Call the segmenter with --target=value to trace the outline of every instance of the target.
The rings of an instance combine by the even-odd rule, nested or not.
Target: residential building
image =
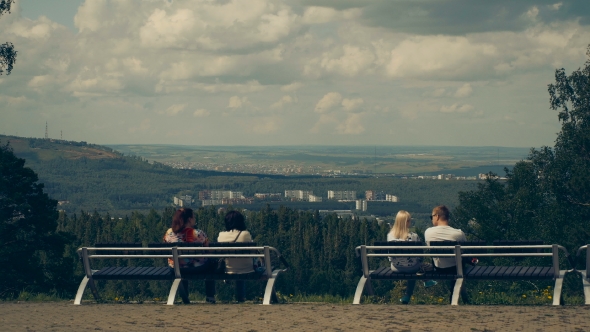
[[[356,191],[337,191],[329,190],[328,193],[328,199],[339,200],[355,200],[356,198]]]

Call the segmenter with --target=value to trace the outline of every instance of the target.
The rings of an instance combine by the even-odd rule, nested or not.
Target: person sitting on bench
[[[425,240],[428,246],[433,241],[455,241],[457,242],[466,241],[466,237],[462,230],[449,226],[449,217],[450,213],[448,207],[441,205],[434,208],[430,217],[431,220],[434,227],[431,227],[426,230],[424,234]],[[433,258],[435,272],[443,274],[456,274],[457,272],[456,262],[454,257],[443,257],[439,258]],[[464,303],[468,303],[469,299],[465,287],[461,287],[461,296]],[[452,302],[452,292],[454,288],[455,280],[449,280],[449,284],[451,292],[450,298]]]
[[[217,241],[220,242],[253,242],[251,235],[246,229],[245,220],[244,216],[238,211],[230,211],[225,216],[225,229],[227,230],[219,233]],[[226,269],[225,273],[230,274],[240,274],[255,273],[252,258],[226,258]],[[239,302],[245,302],[245,280],[236,280],[236,300]]]
[[[420,237],[415,233],[409,231],[412,221],[410,213],[404,210],[400,210],[396,216],[395,222],[389,233],[387,235],[387,241],[410,241],[417,242],[421,241]],[[389,257],[391,264],[391,270],[395,272],[404,273],[417,273],[422,265],[422,257]],[[409,304],[416,284],[416,280],[407,280],[407,284],[404,296],[399,300],[403,304]],[[431,280],[424,283],[426,287],[436,285],[436,282]]]
[[[208,238],[205,232],[194,228],[196,220],[192,209],[188,208],[180,208],[174,213],[171,227],[166,232],[164,236],[164,242],[171,243],[185,242],[192,243],[199,243],[208,246]],[[189,269],[193,272],[208,271],[215,267],[214,260],[209,260],[205,258],[183,258],[179,260],[180,268]],[[206,294],[206,301],[210,303],[215,303],[215,280],[205,280]],[[169,257],[168,262],[170,267],[174,268],[174,261]],[[185,290],[188,286],[188,281],[183,279]]]

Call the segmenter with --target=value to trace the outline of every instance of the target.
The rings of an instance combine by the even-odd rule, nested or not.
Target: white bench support
[[[276,279],[276,278],[281,271],[280,270],[277,270],[273,271],[272,276],[268,278],[267,284],[265,290],[263,301],[263,305],[270,305],[271,301],[272,300],[277,301],[277,297],[275,291],[274,286]]]
[[[588,280],[588,276],[585,270],[581,271],[579,271],[582,277],[583,286],[585,301],[585,305],[590,305],[590,281]]]
[[[80,284],[75,298],[74,305],[81,305],[81,301],[85,290],[88,284],[90,287],[92,293],[97,303],[100,299],[97,288],[92,278],[92,274],[97,270],[91,270],[89,262],[88,252],[87,248],[82,248],[81,253],[81,260],[82,258],[85,274],[86,274]]]
[[[455,286],[454,287],[452,296],[451,305],[458,305],[459,298],[460,296],[461,290],[463,286],[464,279],[462,278],[457,278],[455,282]]]
[[[166,306],[167,305],[174,305],[174,303],[178,289],[181,284],[182,279],[178,278],[177,277],[174,281],[170,290],[167,302]]]

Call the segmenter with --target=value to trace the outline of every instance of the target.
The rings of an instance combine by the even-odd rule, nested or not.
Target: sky
[[[0,43],[12,42],[19,53],[12,74],[0,76],[0,134],[44,138],[46,122],[50,138],[105,144],[264,145],[425,145],[536,147],[553,144],[560,127],[556,111],[550,110],[547,90],[557,68],[565,68],[568,73],[584,65],[590,37],[590,0],[504,0],[484,1],[460,0],[43,0],[16,0],[11,12],[0,16]]]

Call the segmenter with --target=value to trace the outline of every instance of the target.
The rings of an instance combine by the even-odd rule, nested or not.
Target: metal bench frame
[[[590,273],[590,245],[585,245],[580,247],[577,251],[576,258],[576,263],[579,257],[583,251],[586,251],[586,270],[578,270],[576,266],[576,271],[580,273],[582,277],[583,288],[584,292],[585,302],[586,305],[590,305],[590,279],[589,281]]]
[[[551,245],[519,245],[497,246],[492,245],[478,246],[460,246],[462,245],[448,246],[369,246],[363,245],[356,248],[357,256],[360,256],[363,274],[357,286],[353,302],[353,304],[360,304],[360,300],[365,287],[370,295],[373,295],[373,290],[371,284],[371,273],[376,270],[369,270],[368,261],[368,257],[454,257],[456,262],[457,269],[456,280],[452,295],[451,305],[458,305],[461,287],[463,287],[464,280],[468,279],[469,269],[464,271],[462,262],[463,258],[476,257],[552,257],[553,278],[555,281],[553,296],[553,305],[560,305],[562,286],[565,273],[573,270],[559,270],[559,251],[562,250],[568,258],[569,254],[565,248],[556,244]],[[397,251],[406,251],[422,249],[425,253],[375,253],[370,251],[394,250]],[[585,289],[587,301],[590,299],[590,283],[584,277],[585,283]],[[526,253],[522,252],[523,249],[551,250],[551,252],[538,252]],[[502,249],[509,252],[494,253],[480,252],[483,250],[494,250],[497,249]],[[392,274],[392,280],[407,280],[407,278],[402,278],[397,274]],[[475,280],[501,280],[504,278],[499,278],[489,277]],[[522,280],[531,278],[521,278],[513,275],[510,280]],[[481,251],[478,253],[463,253],[463,250],[467,251],[472,250]],[[452,253],[439,253],[445,250]],[[422,279],[430,278],[432,276],[428,275]],[[429,252],[432,249],[437,252]]]
[[[154,258],[172,258],[174,262],[173,274],[167,278],[141,278],[141,280],[173,280],[166,305],[173,305],[176,295],[179,291],[184,303],[190,303],[188,296],[188,290],[184,288],[182,280],[195,279],[187,274],[183,276],[178,259],[185,258],[261,258],[264,262],[266,268],[259,280],[267,280],[263,301],[263,305],[269,305],[272,299],[276,301],[275,282],[279,274],[288,270],[288,265],[277,249],[268,246],[256,247],[167,247],[154,248],[140,247],[113,247],[102,248],[86,247],[78,249],[78,253],[83,263],[85,276],[80,284],[74,301],[74,305],[80,305],[85,290],[88,285],[94,297],[98,302],[100,298],[93,276],[98,270],[92,270],[90,263],[90,259],[119,258],[139,259]],[[210,272],[203,272],[198,274],[200,279],[223,280],[225,276],[231,276],[231,280],[240,280],[240,274],[222,274]],[[271,261],[271,252],[275,254],[286,268],[272,270]],[[136,251],[139,253],[111,254],[100,254],[101,251],[131,252]],[[119,278],[115,275],[111,278],[100,278],[111,280],[127,280],[131,278]],[[251,278],[244,278],[244,280],[251,280]],[[149,251],[148,255],[142,252]],[[221,253],[214,252],[226,251]]]

